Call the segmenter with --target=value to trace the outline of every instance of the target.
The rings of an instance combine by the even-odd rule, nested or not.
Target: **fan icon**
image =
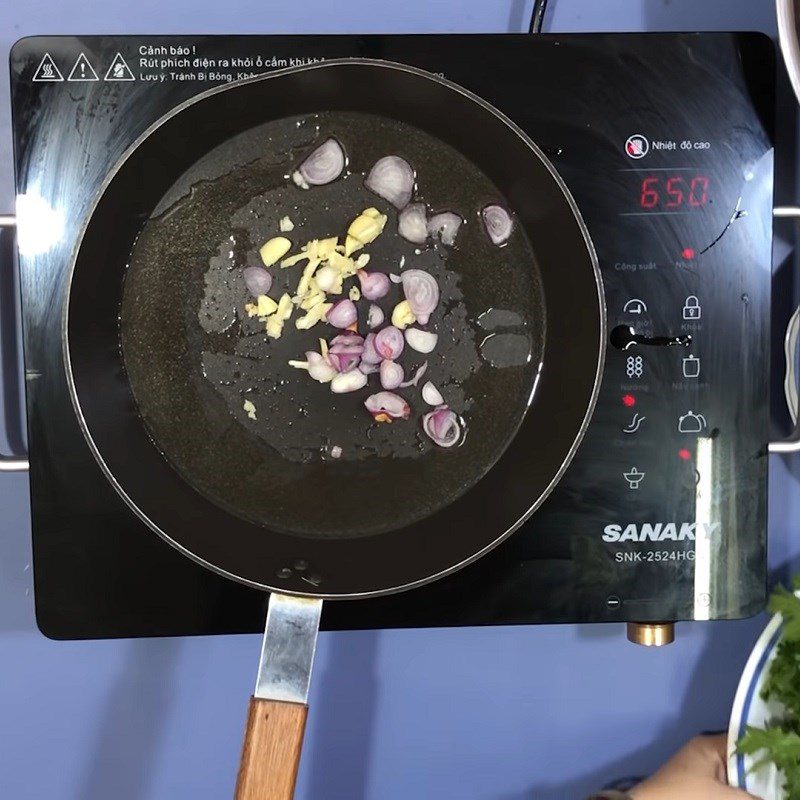
[[[629,488],[633,490],[638,489],[641,482],[645,476],[646,473],[639,471],[636,467],[632,467],[628,472],[623,473],[623,476],[629,484]]]

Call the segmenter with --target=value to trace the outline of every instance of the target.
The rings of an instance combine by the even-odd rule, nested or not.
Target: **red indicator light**
[[[682,257],[686,260],[690,260],[695,258],[695,252],[694,248],[687,247],[682,250]]]
[[[678,455],[682,460],[686,461],[690,460],[691,456],[691,452],[686,448],[682,448],[678,451]]]
[[[621,398],[623,405],[629,408],[633,407],[636,403],[636,399],[633,395],[629,394],[625,394]]]

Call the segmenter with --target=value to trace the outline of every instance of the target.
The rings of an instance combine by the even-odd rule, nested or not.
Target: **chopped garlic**
[[[282,260],[280,264],[281,268],[284,268],[292,266],[298,263],[302,260],[311,257],[310,253],[306,252],[306,247],[301,248],[301,252],[289,257]]]
[[[396,305],[392,313],[391,321],[393,326],[401,330],[405,328],[410,324],[416,322],[416,319],[407,300],[404,300]]]
[[[272,315],[267,318],[266,327],[266,333],[271,338],[280,338],[284,325],[284,321],[276,315]]]
[[[328,258],[328,265],[340,271],[343,280],[356,274],[358,268],[353,259],[333,251]]]
[[[320,291],[315,292],[310,292],[304,296],[300,304],[300,308],[307,311],[313,308],[326,300],[326,294]]]
[[[290,318],[293,308],[292,299],[290,294],[284,293],[278,303],[275,312],[266,318],[266,331],[268,336],[275,339],[280,338],[283,330],[285,320]]]
[[[277,308],[277,303],[266,295],[259,295],[256,303],[246,303],[244,308],[249,318],[258,317],[261,321],[265,321],[266,317],[274,313]]]
[[[336,249],[338,242],[338,237],[330,237],[325,239],[319,240],[317,251],[317,257],[323,260],[327,259]]]
[[[364,246],[359,240],[352,236],[348,235],[345,242],[345,247],[344,254],[347,256],[349,256],[354,252]]]
[[[288,232],[293,230],[295,226],[291,220],[288,215],[281,218],[279,224],[279,228],[281,232]]]
[[[357,286],[352,286],[349,292],[349,299],[354,302],[357,302],[361,297],[361,292]]]
[[[370,255],[368,253],[364,253],[359,255],[355,262],[356,268],[361,269],[365,267],[369,263],[370,259]]]
[[[297,329],[301,330],[305,330],[309,329],[326,316],[327,312],[332,308],[333,303],[320,303],[308,311],[306,315],[297,319],[295,323]]]
[[[269,240],[261,247],[259,252],[264,265],[268,267],[273,265],[279,261],[291,248],[292,244],[290,240],[285,237],[278,236]]]
[[[366,209],[355,219],[351,223],[348,229],[345,245],[345,256],[349,256],[355,251],[375,240],[382,232],[387,220],[387,216],[382,214],[376,209],[371,207]]]
[[[279,305],[271,298],[265,295],[259,295],[257,298],[256,315],[259,317],[266,317],[275,312]]]
[[[304,270],[297,287],[296,294],[299,297],[303,297],[309,290],[311,280],[319,264],[319,262],[315,259],[310,261]]]
[[[320,347],[320,352],[323,357],[327,357],[328,353],[328,344],[326,340],[322,338],[319,339]]]
[[[243,409],[247,414],[248,417],[253,420],[257,420],[256,411],[256,406],[249,400],[245,400],[243,405]]]
[[[306,190],[310,188],[309,184],[306,181],[298,170],[295,170],[291,176],[292,180],[298,187]]]
[[[337,237],[331,237],[321,240],[313,240],[309,242],[301,248],[301,252],[282,260],[281,267],[285,268],[293,265],[304,259],[319,262],[328,258],[331,252],[334,252],[338,242]]]
[[[278,306],[275,313],[281,320],[286,320],[291,316],[292,310],[292,298],[288,293],[284,293],[281,297],[278,303]]]

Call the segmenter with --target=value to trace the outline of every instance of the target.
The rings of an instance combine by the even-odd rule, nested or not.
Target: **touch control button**
[[[643,377],[644,369],[644,363],[641,355],[631,355],[626,358],[626,374],[629,379],[638,379]]]
[[[636,433],[647,418],[641,415],[638,412],[633,414],[633,416],[628,424],[622,428],[622,432],[626,434],[632,434]]]
[[[702,309],[698,297],[694,295],[688,295],[685,301],[683,309],[683,320],[697,320],[701,319],[702,313]]]
[[[629,489],[634,490],[639,489],[640,484],[645,477],[646,473],[639,471],[635,466],[630,468],[627,472],[623,473],[623,476],[628,483]]]
[[[696,413],[690,410],[685,414],[680,416],[678,422],[678,432],[683,433],[700,433],[706,428],[707,424],[705,417],[701,414]]]
[[[635,315],[641,315],[648,312],[647,304],[639,298],[632,298],[626,302],[623,308],[623,313]]]
[[[682,359],[682,373],[684,377],[689,379],[698,378],[700,374],[700,359],[694,355],[690,355]]]

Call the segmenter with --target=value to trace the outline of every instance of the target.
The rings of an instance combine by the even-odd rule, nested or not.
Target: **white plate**
[[[736,752],[736,744],[748,726],[765,727],[769,721],[782,713],[781,705],[773,701],[765,702],[761,697],[761,690],[774,657],[781,632],[781,615],[775,615],[770,621],[754,646],[741,677],[733,705],[728,734],[728,778],[731,785],[745,790],[763,800],[783,800],[782,779],[776,768],[770,763],[753,772],[751,768],[754,761],[754,757],[741,755]]]

